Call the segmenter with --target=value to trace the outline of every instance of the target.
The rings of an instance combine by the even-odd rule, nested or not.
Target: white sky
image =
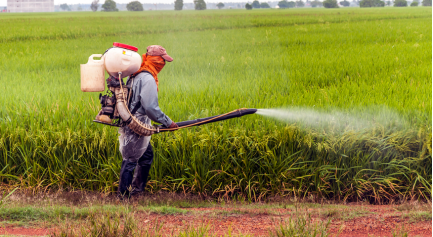
[[[91,0],[54,0],[54,4],[57,5],[64,3],[71,4],[76,4],[80,3],[85,4],[89,4],[93,1]],[[138,0],[142,3],[163,3],[167,4],[172,3],[175,1],[173,0]],[[242,1],[240,0],[215,0],[212,0],[208,1],[204,1],[207,2],[211,3],[224,2],[246,2],[247,0]],[[128,3],[134,0],[115,0],[116,3]],[[0,6],[6,6],[7,4],[7,0],[0,0]],[[191,3],[194,1],[192,0],[184,0],[184,3]],[[103,0],[101,1],[99,2],[103,2]]]

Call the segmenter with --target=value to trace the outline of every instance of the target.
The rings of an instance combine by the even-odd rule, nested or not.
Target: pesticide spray
[[[353,112],[349,113],[336,110],[332,110],[328,112],[322,112],[309,108],[293,107],[291,108],[267,109],[258,109],[257,114],[278,120],[279,121],[292,124],[296,124],[305,129],[312,129],[318,131],[341,133],[352,131],[357,132],[366,131],[377,127],[381,127],[391,129],[401,129],[405,126],[407,126],[407,122],[402,119],[398,114],[384,107],[368,108],[363,108],[363,111]]]

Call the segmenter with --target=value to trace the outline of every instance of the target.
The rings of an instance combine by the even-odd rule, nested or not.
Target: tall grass
[[[379,202],[397,198],[431,198],[431,93],[431,8],[409,9],[373,9],[226,11],[184,12],[17,14],[0,16],[0,54],[4,60],[0,61],[0,151],[0,178],[3,183],[35,188],[66,187],[91,190],[116,191],[121,158],[118,149],[116,129],[91,122],[99,109],[97,93],[82,93],[79,88],[79,64],[86,63],[89,55],[103,52],[115,41],[138,46],[141,54],[149,44],[162,44],[175,59],[160,73],[160,106],[173,120],[180,121],[222,113],[241,107],[266,108],[293,106],[309,108],[320,111],[338,110],[346,114],[376,111],[376,107],[386,107],[406,123],[403,127],[381,126],[365,131],[339,134],[321,130],[305,130],[298,124],[286,124],[256,115],[166,134],[154,135],[152,139],[156,157],[151,173],[150,190],[188,191],[205,195],[235,196],[256,201],[273,194],[306,196]]]

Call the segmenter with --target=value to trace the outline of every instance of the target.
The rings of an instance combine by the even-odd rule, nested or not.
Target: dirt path
[[[165,235],[175,235],[180,231],[184,231],[189,228],[205,230],[217,236],[231,233],[235,235],[242,233],[257,236],[266,236],[279,225],[299,216],[310,218],[314,224],[325,225],[327,221],[331,219],[328,231],[333,237],[339,232],[339,236],[393,236],[393,232],[397,232],[403,228],[410,236],[432,236],[432,224],[431,220],[422,219],[422,212],[414,214],[412,210],[407,210],[393,206],[350,206],[338,205],[338,208],[323,207],[317,206],[297,210],[280,208],[235,208],[231,207],[223,208],[181,208],[188,212],[184,214],[168,214],[137,212],[135,216],[139,228],[143,230],[149,230],[153,232],[157,226],[162,224],[162,228],[159,233]],[[52,229],[40,227],[30,228],[3,226],[0,230],[0,235],[16,235],[39,236],[48,235]]]

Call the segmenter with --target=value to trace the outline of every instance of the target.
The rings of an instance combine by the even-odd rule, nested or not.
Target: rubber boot
[[[143,155],[139,160],[134,173],[134,177],[132,182],[133,192],[134,196],[136,194],[143,193],[145,189],[153,160],[153,151],[152,147],[149,142],[148,147]]]
[[[119,186],[118,190],[120,195],[124,197],[129,197],[129,189],[130,189],[133,178],[133,171],[137,164],[137,162],[132,162],[124,160],[122,162],[120,174]]]

